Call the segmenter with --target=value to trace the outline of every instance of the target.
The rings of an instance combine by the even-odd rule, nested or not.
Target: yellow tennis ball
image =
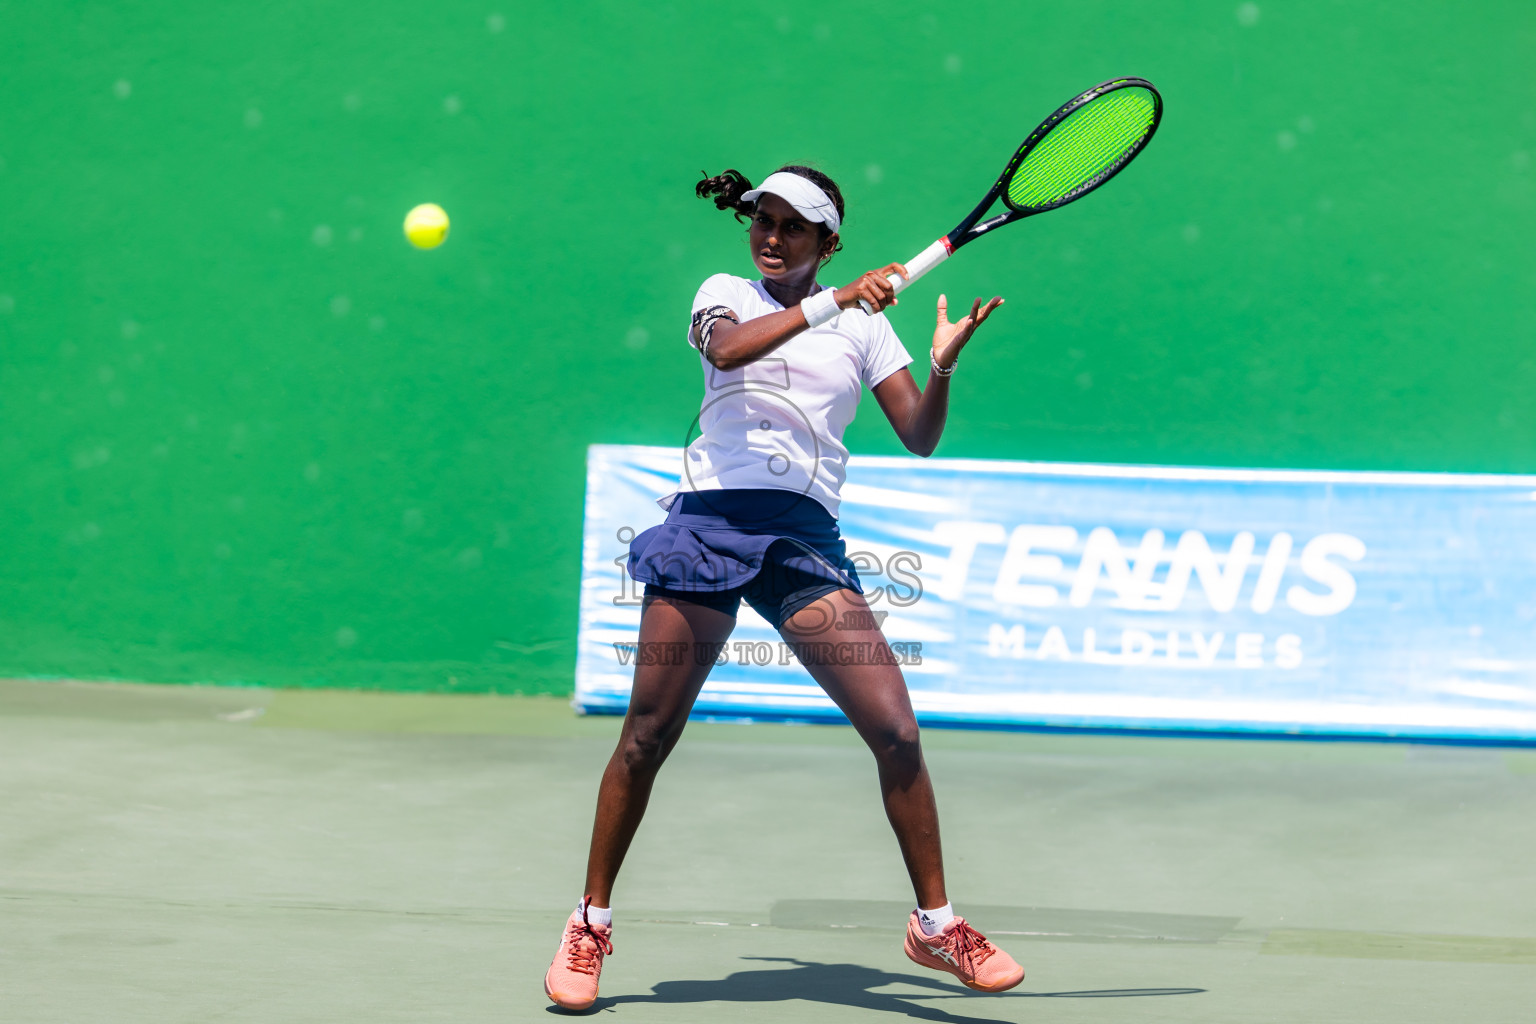
[[[449,219],[445,211],[437,204],[427,203],[416,206],[407,214],[404,224],[404,234],[412,245],[420,249],[433,249],[443,243],[449,232]]]

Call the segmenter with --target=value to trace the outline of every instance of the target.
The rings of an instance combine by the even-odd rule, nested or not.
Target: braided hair
[[[710,176],[705,172],[701,172],[704,176],[695,189],[698,198],[713,200],[718,209],[732,212],[738,222],[755,214],[756,203],[741,199],[746,192],[753,190],[753,184],[735,169],[728,169],[716,176]],[[821,171],[802,165],[784,165],[773,173],[792,173],[812,181],[831,199],[841,221],[846,216],[843,196],[835,182]],[[831,233],[826,224],[817,223],[821,239],[826,239]],[[832,252],[842,251],[843,246],[840,240]]]

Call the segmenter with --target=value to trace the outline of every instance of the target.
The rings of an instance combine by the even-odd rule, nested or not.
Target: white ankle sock
[[[611,927],[612,923],[612,908],[601,908],[594,906],[586,906],[586,919],[589,924]],[[578,911],[586,904],[585,896],[578,906]]]
[[[919,924],[926,937],[931,937],[940,933],[945,925],[955,918],[951,903],[947,903],[942,907],[930,910],[919,908],[918,913]]]

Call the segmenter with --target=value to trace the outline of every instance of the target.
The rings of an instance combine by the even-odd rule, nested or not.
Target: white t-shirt
[[[681,491],[758,488],[791,490],[814,498],[837,518],[848,453],[841,440],[866,386],[870,389],[912,361],[883,314],[869,316],[857,309],[845,310],[823,326],[805,330],[756,362],[732,371],[718,370],[699,355],[706,382],[706,393],[685,454]],[[733,310],[742,322],[784,309],[759,282],[718,273],[705,281],[693,301],[693,311],[719,305]],[[662,507],[671,507],[675,494],[661,499]]]

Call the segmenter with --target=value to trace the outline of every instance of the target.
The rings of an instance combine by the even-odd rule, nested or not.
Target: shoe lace
[[[601,955],[609,955],[614,951],[611,941],[595,929],[586,919],[584,910],[581,922],[570,921],[566,935],[566,944],[569,969],[590,975],[597,973],[601,965]]]
[[[990,943],[983,934],[976,930],[962,918],[957,920],[957,925],[951,937],[957,955],[963,957],[974,967],[982,964],[997,951],[997,947]]]

